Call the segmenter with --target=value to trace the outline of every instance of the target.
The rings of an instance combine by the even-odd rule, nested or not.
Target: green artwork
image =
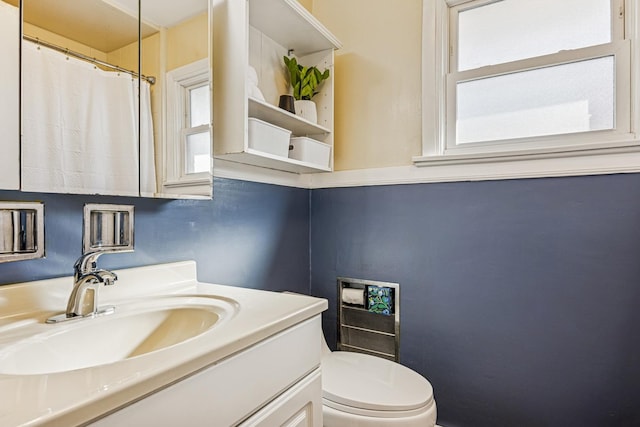
[[[393,311],[392,291],[390,287],[368,286],[367,289],[367,307],[370,312],[387,315],[391,315]]]

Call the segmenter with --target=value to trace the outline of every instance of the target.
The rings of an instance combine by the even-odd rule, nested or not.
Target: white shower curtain
[[[103,71],[89,63],[26,41],[23,45],[22,126],[22,190],[32,191],[89,194],[138,195],[140,191],[138,138],[137,83],[129,74]],[[155,171],[153,156],[153,139],[147,82],[140,97],[147,105],[141,105],[145,121],[142,126],[141,152],[146,163],[145,167],[144,192],[153,192],[155,188]]]
[[[149,197],[156,195],[156,179],[155,156],[153,129],[153,122],[151,110],[151,103],[150,84],[146,81],[142,81],[140,93],[140,167],[140,195]],[[137,88],[138,81],[134,79],[134,86]]]

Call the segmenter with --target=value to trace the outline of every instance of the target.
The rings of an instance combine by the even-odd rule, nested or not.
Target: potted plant
[[[314,123],[317,123],[317,115],[315,103],[310,99],[318,93],[317,89],[322,82],[329,78],[330,72],[328,68],[322,72],[315,66],[307,67],[298,64],[295,57],[291,58],[284,56],[284,62],[289,74],[291,86],[293,90],[293,96],[295,100],[295,110],[296,114]]]

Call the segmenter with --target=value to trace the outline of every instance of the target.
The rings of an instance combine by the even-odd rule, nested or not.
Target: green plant
[[[286,56],[283,57],[285,65],[289,72],[290,79],[290,83],[293,89],[293,95],[296,100],[309,100],[318,93],[316,90],[323,81],[329,78],[330,73],[328,68],[322,74],[316,66],[306,67],[298,64],[296,58],[290,58]]]

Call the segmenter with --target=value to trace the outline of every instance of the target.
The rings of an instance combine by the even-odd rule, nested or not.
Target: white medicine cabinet
[[[19,10],[14,6],[4,1],[0,1],[0,53],[2,57],[0,64],[0,128],[3,134],[0,144],[2,155],[0,159],[0,190],[18,190],[20,186],[19,129],[19,119],[18,115],[19,109],[19,33],[20,19]]]
[[[213,0],[213,20],[214,154],[216,158],[262,167],[296,173],[309,173],[333,170],[334,114],[334,51],[342,46],[331,33],[296,0]],[[331,153],[328,165],[315,164],[251,148],[249,143],[248,118],[254,118],[290,131],[292,137],[307,137],[331,146]],[[288,74],[283,61],[284,56],[295,56],[299,64],[318,67],[319,71],[330,70],[330,77],[322,83],[317,94],[311,99],[316,103],[318,120],[316,124],[278,107],[280,95],[290,94]],[[258,87],[265,101],[249,95],[247,80],[250,67],[255,68],[258,79]]]

